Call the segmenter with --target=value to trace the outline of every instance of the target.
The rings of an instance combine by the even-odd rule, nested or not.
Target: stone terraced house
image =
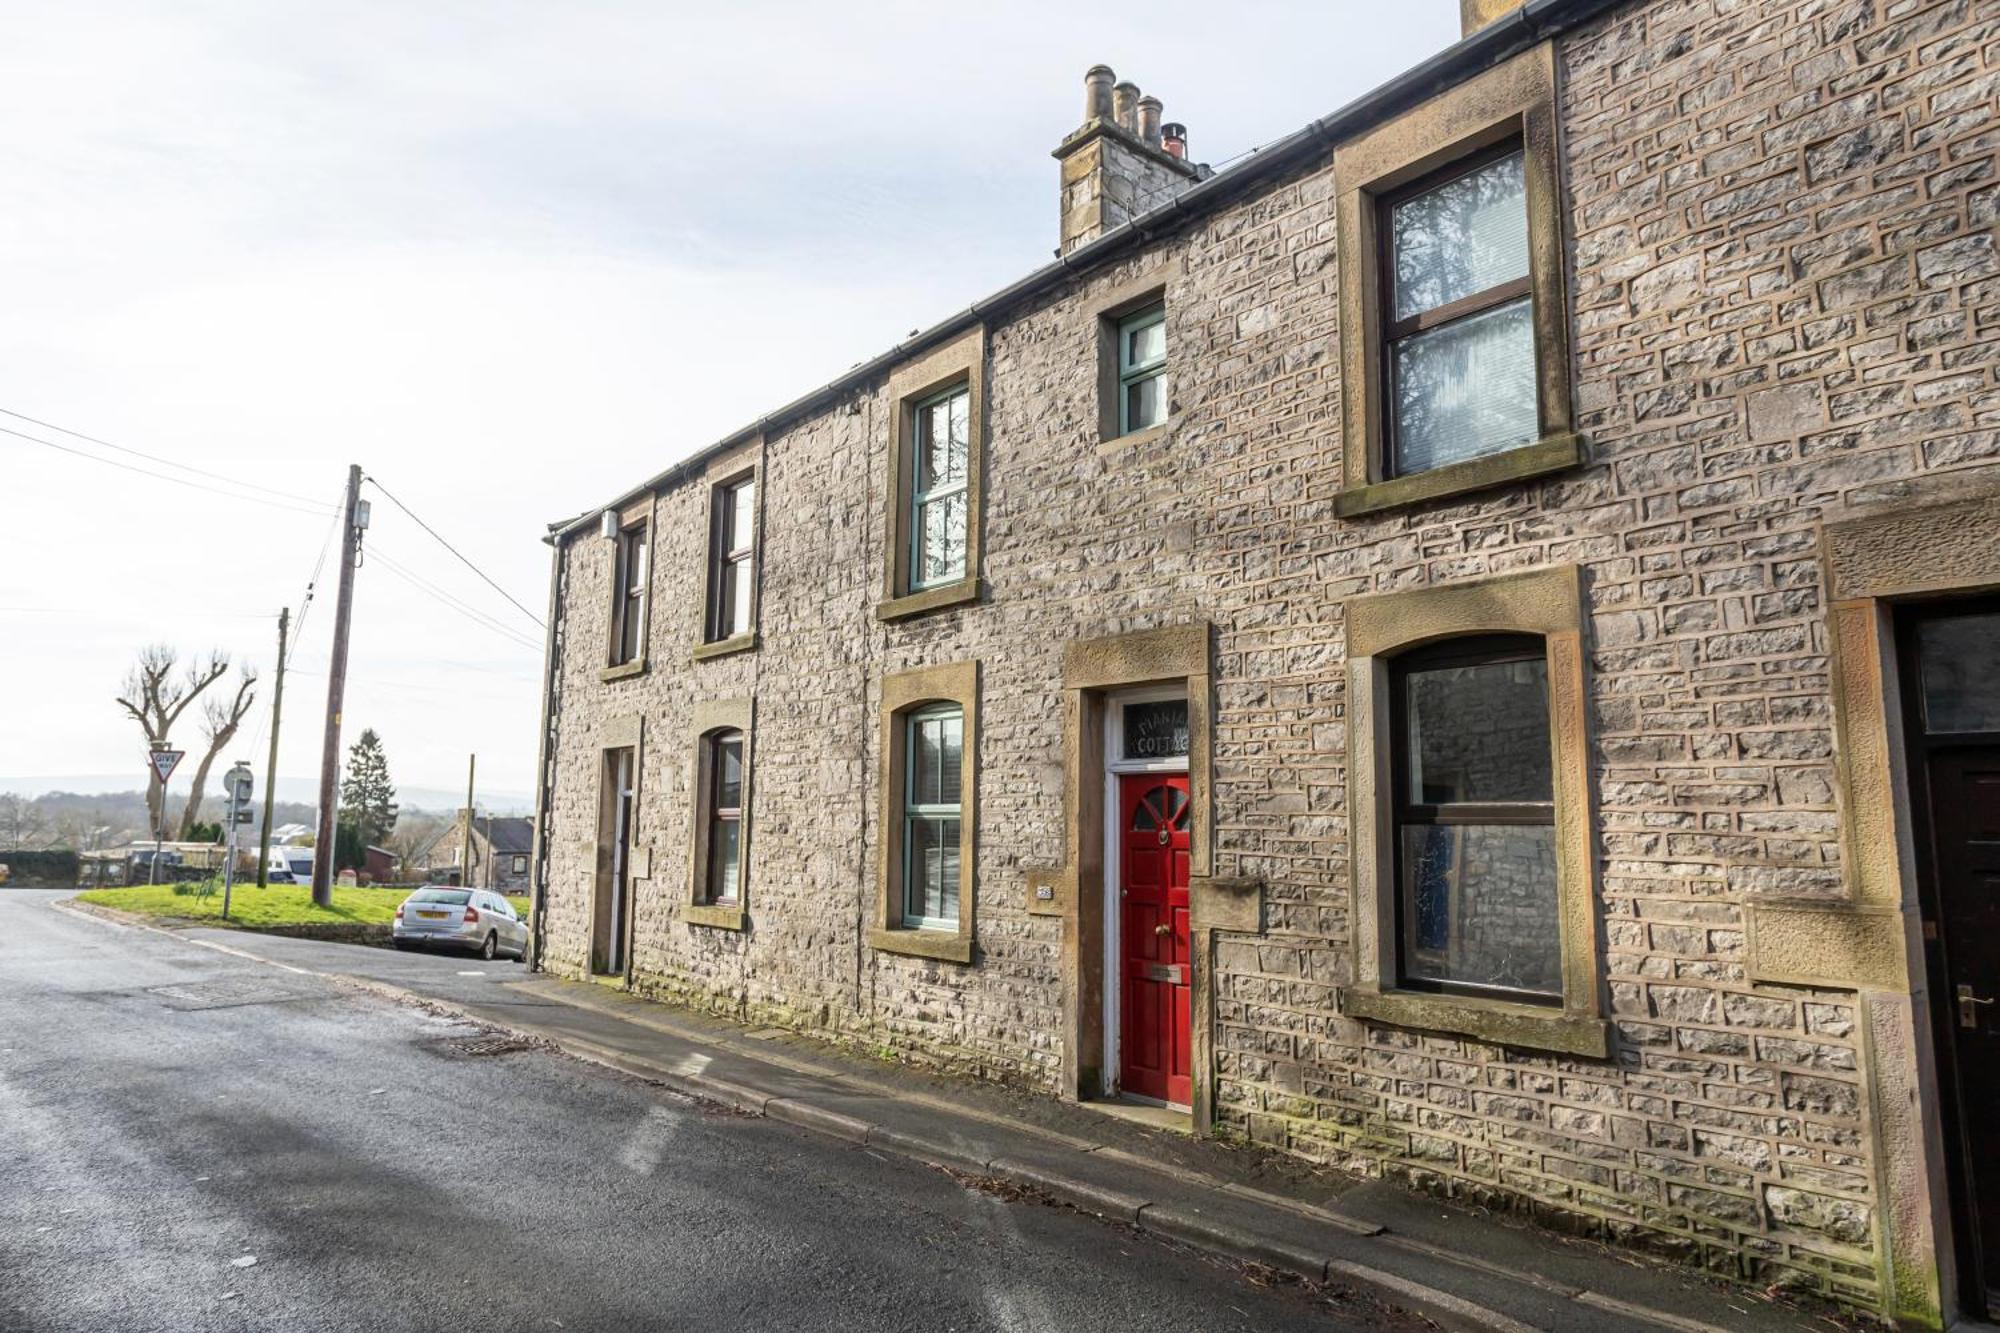
[[[1196,166],[1157,101],[1091,70],[1082,125],[1060,143],[1060,259],[555,531],[535,876],[538,966],[1076,1100],[1148,1106],[1187,1127],[1504,1208],[1746,1279],[1809,1289],[1922,1327],[2000,1302],[2000,324],[2000,2],[1976,0],[1468,0],[1461,43],[1222,173]]]

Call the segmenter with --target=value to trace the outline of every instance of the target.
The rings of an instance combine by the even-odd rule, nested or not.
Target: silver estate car
[[[397,908],[392,929],[393,941],[398,950],[432,946],[471,950],[488,959],[503,956],[524,959],[529,940],[528,928],[504,897],[486,890],[450,887],[429,887],[416,891]]]

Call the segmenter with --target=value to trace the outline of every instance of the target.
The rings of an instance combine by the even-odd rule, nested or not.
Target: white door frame
[[[1102,993],[1103,1011],[1104,1057],[1101,1069],[1101,1095],[1109,1099],[1120,1095],[1119,1077],[1122,1066],[1120,1001],[1123,981],[1121,892],[1122,886],[1122,818],[1118,790],[1120,777],[1137,774],[1186,774],[1189,770],[1187,755],[1164,759],[1124,759],[1122,748],[1122,717],[1126,704],[1189,698],[1185,682],[1106,692],[1103,713],[1104,790],[1102,827],[1104,876]]]

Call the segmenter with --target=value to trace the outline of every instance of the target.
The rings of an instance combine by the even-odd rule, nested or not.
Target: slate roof
[[[529,816],[492,818],[478,822],[476,826],[486,837],[492,853],[498,855],[527,854],[531,852],[533,841],[533,821]]]

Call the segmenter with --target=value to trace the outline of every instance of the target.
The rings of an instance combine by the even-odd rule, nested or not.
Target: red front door
[[[1191,1102],[1189,898],[1189,784],[1186,775],[1123,775],[1119,780],[1120,813],[1121,1087],[1126,1092],[1184,1106]]]

